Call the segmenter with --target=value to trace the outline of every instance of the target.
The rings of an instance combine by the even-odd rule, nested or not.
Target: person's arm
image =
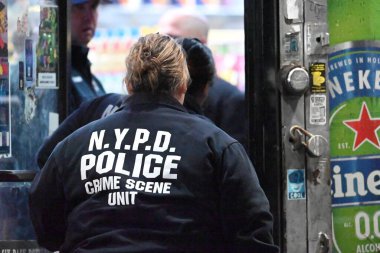
[[[29,203],[30,215],[37,239],[39,245],[53,251],[59,250],[64,240],[66,227],[65,216],[64,218],[65,210],[65,199],[63,189],[62,176],[58,169],[58,163],[53,153],[42,170],[41,169],[35,178],[29,191]]]
[[[39,149],[36,154],[36,158],[38,166],[42,168],[48,159],[53,150],[58,143],[73,132],[91,121],[87,115],[92,112],[89,108],[92,102],[93,101],[87,101],[89,102],[82,103],[82,105],[65,119],[53,133],[44,142]]]
[[[221,207],[222,221],[225,237],[230,240],[231,252],[256,252],[275,253],[279,252],[278,247],[274,245],[272,232],[273,226],[273,218],[270,212],[269,204],[268,200],[259,183],[255,170],[244,149],[240,143],[233,143],[223,151],[221,162],[222,169],[220,189],[221,191]]]
[[[37,152],[36,157],[37,163],[40,168],[42,168],[46,162],[56,145],[65,138],[72,133],[81,127],[93,121],[109,115],[113,113],[121,106],[123,102],[126,97],[123,95],[114,93],[110,93],[105,95],[82,103],[78,109],[77,109],[66,118],[53,133],[51,136],[46,139]]]

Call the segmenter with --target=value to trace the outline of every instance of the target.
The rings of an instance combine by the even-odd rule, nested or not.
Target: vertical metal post
[[[245,1],[246,71],[246,91],[250,121],[250,153],[264,189],[268,196],[275,219],[274,237],[283,252],[295,253],[316,252],[331,252],[331,221],[329,173],[328,158],[322,150],[328,148],[328,125],[326,85],[319,82],[326,76],[326,48],[328,44],[328,34],[326,30],[326,0],[291,0],[280,1],[276,0],[266,1]],[[291,138],[290,133],[294,126],[299,126],[307,135],[296,137],[300,142]],[[318,83],[313,83],[314,79],[308,76],[319,76]]]
[[[282,170],[283,204],[282,214],[284,215],[284,238],[286,246],[283,251],[289,253],[303,253],[307,252],[307,224],[306,179],[305,151],[301,148],[297,150],[290,141],[289,133],[292,126],[297,125],[303,128],[305,127],[304,100],[304,96],[303,92],[287,91],[285,87],[285,82],[293,67],[303,67],[303,24],[304,20],[303,11],[303,1],[295,0],[297,1],[280,1],[279,24],[279,40],[280,48],[279,52],[280,62],[280,68],[284,72],[281,74],[282,78],[276,86],[282,90],[280,107],[281,111],[282,147]],[[278,69],[277,73],[281,72]]]
[[[68,114],[68,99],[69,85],[69,81],[71,70],[71,18],[70,20],[71,6],[70,1],[57,1],[59,12],[59,50],[60,54],[59,57],[59,90],[60,88],[59,97],[60,102],[58,107],[60,118],[61,123]]]
[[[307,210],[308,252],[312,253],[316,252],[320,253],[332,251],[331,199],[331,183],[328,146],[329,134],[329,104],[327,86],[327,57],[329,42],[329,35],[327,27],[327,0],[307,0],[304,4],[305,19],[304,26],[304,66],[308,69],[310,77],[310,87],[305,96],[305,126],[308,131],[316,135],[323,136],[324,141],[319,144],[323,146],[323,154],[317,157],[307,155],[306,159],[307,191]]]
[[[281,141],[279,96],[276,73],[279,65],[278,48],[278,0],[245,0],[245,38],[246,80],[246,94],[249,117],[249,136],[250,140],[249,145],[250,155],[257,171],[262,186],[268,197],[274,217],[274,241],[283,248],[283,221],[281,212],[282,206],[282,194],[283,190],[281,182],[282,178],[281,163]]]

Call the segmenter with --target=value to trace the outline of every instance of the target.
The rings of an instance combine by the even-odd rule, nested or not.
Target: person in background
[[[204,112],[205,116],[212,120],[217,126],[221,128],[241,143],[247,150],[248,144],[248,118],[246,112],[245,95],[237,87],[226,81],[216,75],[214,79],[213,84],[210,88],[208,93],[208,97],[204,105]],[[160,33],[166,34],[175,38],[180,37],[185,37],[198,38],[202,43],[207,44],[208,40],[209,24],[207,18],[204,16],[191,10],[180,8],[177,8],[166,11],[160,18],[158,22],[158,29]]]
[[[97,26],[98,13],[97,10],[100,0],[71,0],[71,40],[72,44],[71,49],[71,75],[68,106],[69,114],[79,107],[81,103],[99,96],[106,94],[105,90],[99,80],[91,73],[91,64],[88,58],[89,47],[87,46],[93,37]]]
[[[127,96],[114,93],[110,93],[82,103],[78,109],[68,116],[52,134],[51,136],[46,139],[37,152],[36,156],[37,164],[42,168],[56,145],[67,136],[81,127],[93,121],[107,116],[119,110],[122,106]],[[209,48],[196,39],[187,38],[177,40],[186,53],[187,66],[188,66],[191,79],[191,84],[188,89],[185,98],[184,107],[191,113],[199,115],[203,115],[202,106],[207,96],[209,87],[212,83],[215,73],[215,67],[213,57]]]
[[[189,71],[191,79],[191,84],[188,88],[185,98],[184,105],[187,110],[191,113],[200,115],[204,115],[203,109],[202,107],[208,95],[209,87],[211,87],[213,83],[212,82],[216,72],[215,65],[212,53],[210,49],[205,45],[201,43],[198,39],[192,38],[182,38],[177,40],[182,47],[186,53],[187,64]]]
[[[129,94],[122,110],[107,117],[93,122],[77,130],[58,144],[42,170],[37,174],[30,189],[30,211],[38,242],[41,246],[53,251],[68,252],[155,252],[264,252],[268,253],[279,252],[272,239],[272,216],[269,211],[269,203],[259,183],[254,169],[242,145],[212,123],[186,111],[183,105],[190,78],[182,47],[167,35],[151,34],[139,39],[132,47],[126,61],[127,70],[124,81]]]

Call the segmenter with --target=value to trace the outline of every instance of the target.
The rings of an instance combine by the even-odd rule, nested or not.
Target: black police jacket
[[[272,216],[269,211],[268,201],[259,183],[254,169],[242,145],[211,123],[195,115],[187,113],[185,108],[171,97],[145,94],[134,94],[128,98],[123,109],[105,118],[93,122],[79,129],[59,143],[43,168],[37,175],[30,189],[30,211],[38,242],[43,247],[62,252],[247,252],[278,252],[278,248],[272,244]]]
[[[64,120],[54,132],[43,141],[45,142],[41,145],[36,154],[36,161],[41,169],[56,145],[62,140],[70,134],[81,127],[95,120],[108,116],[116,111],[122,106],[123,102],[128,96],[115,93],[109,93],[84,102]],[[204,117],[201,107],[197,103],[192,96],[187,95],[185,98],[184,105],[186,109],[189,113],[198,114],[199,116],[209,120],[208,118]]]

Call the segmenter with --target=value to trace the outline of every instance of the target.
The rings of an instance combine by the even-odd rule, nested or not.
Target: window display
[[[36,243],[33,229],[29,219],[28,204],[28,191],[30,183],[38,169],[35,159],[35,153],[45,138],[58,125],[59,115],[59,99],[61,90],[59,88],[59,50],[58,1],[46,0],[0,0],[0,249],[4,252],[48,252],[39,248]]]
[[[210,24],[210,29],[208,42],[208,46],[212,49],[217,67],[218,75],[235,85],[243,92],[245,87],[244,56],[244,0],[152,0],[136,1],[120,0],[118,1],[112,1],[112,4],[104,4],[99,9],[99,22],[95,37],[90,44],[91,49],[89,56],[92,63],[92,69],[95,74],[102,82],[107,92],[111,92],[126,93],[122,86],[122,82],[125,72],[125,59],[128,53],[129,48],[139,37],[148,33],[157,32],[157,23],[160,16],[167,10],[174,8],[184,8],[196,11],[206,16]]]

